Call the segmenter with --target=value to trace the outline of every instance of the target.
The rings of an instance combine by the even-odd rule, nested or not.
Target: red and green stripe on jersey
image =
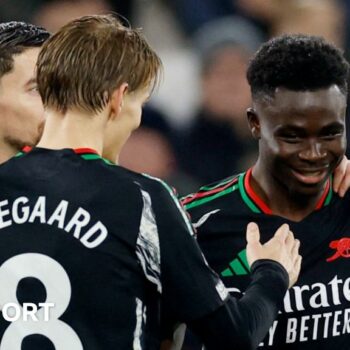
[[[190,209],[194,207],[198,206],[235,191],[238,187],[238,176],[233,176],[211,186],[205,186],[201,187],[197,193],[191,194],[182,198],[181,197],[181,202],[185,209]]]
[[[115,165],[115,164],[107,159],[100,156],[95,150],[88,148],[79,148],[77,149],[73,149],[74,152],[79,155],[84,159],[87,160],[101,160],[107,164],[110,165]]]
[[[75,148],[77,149],[72,149],[73,152],[78,155],[82,158],[86,160],[101,160],[107,164],[111,165],[115,165],[115,164],[107,159],[106,159],[99,155],[97,151],[93,149],[89,148]],[[22,150],[15,155],[15,157],[20,157],[30,152],[33,148],[30,146],[24,146]]]
[[[32,150],[32,147],[30,146],[24,146],[21,151],[17,153],[14,157],[20,157],[28,153]]]

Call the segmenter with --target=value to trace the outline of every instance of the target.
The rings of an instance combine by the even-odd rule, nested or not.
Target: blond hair
[[[38,88],[45,107],[52,108],[64,113],[69,109],[76,108],[86,110],[93,113],[101,111],[106,105],[110,99],[112,92],[123,83],[127,83],[129,93],[150,84],[152,89],[157,83],[162,65],[160,59],[147,42],[139,30],[124,26],[114,15],[95,15],[82,17],[66,24],[44,44],[37,61],[37,76]]]

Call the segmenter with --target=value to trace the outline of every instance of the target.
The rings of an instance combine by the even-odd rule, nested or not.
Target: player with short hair
[[[210,264],[221,276],[225,285],[233,295],[240,298],[251,281],[242,231],[249,221],[255,221],[259,226],[263,241],[268,240],[272,232],[283,223],[288,223],[301,243],[303,262],[299,282],[287,292],[280,313],[263,342],[262,349],[348,349],[350,339],[350,276],[349,272],[350,228],[350,196],[340,197],[332,192],[332,173],[344,154],[346,147],[345,123],[349,67],[341,51],[321,38],[303,35],[285,35],[273,39],[262,45],[250,62],[247,75],[251,89],[253,104],[247,111],[250,130],[259,143],[259,156],[254,166],[245,172],[202,188],[196,193],[182,199],[182,203],[189,212],[197,229],[199,244]]]
[[[34,25],[22,22],[8,22],[0,24],[0,116],[1,120],[0,127],[0,163],[5,161],[22,149],[24,145],[33,145],[37,143],[41,134],[44,120],[44,114],[41,100],[36,88],[36,82],[34,69],[38,54],[43,43],[50,35],[45,29]]]
[[[120,147],[140,122],[141,106],[147,100],[159,74],[160,60],[138,31],[124,26],[112,15],[82,17],[68,23],[45,43],[39,55],[37,66],[37,81],[47,117],[42,137],[37,148],[28,147],[0,166],[0,303],[3,312],[0,321],[0,347],[4,349],[55,349],[59,350],[104,349],[159,349],[161,333],[160,311],[166,307],[180,321],[187,321],[211,349],[253,348],[264,335],[278,311],[287,288],[295,282],[300,265],[299,246],[286,224],[282,226],[268,244],[261,246],[255,225],[248,228],[248,250],[253,280],[244,298],[239,301],[229,297],[217,275],[210,270],[194,240],[192,228],[179,204],[161,181],[122,168],[101,157],[107,125],[118,126]],[[28,302],[36,311],[28,314]],[[10,306],[20,314],[7,312]],[[123,104],[124,113],[120,113]]]

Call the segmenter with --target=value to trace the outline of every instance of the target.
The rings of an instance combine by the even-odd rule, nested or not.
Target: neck
[[[108,146],[104,146],[103,151],[103,157],[107,159],[116,164],[118,164],[121,151],[124,146],[130,135],[130,132],[126,132],[122,135],[116,135],[114,142],[115,143],[111,143],[109,147]]]
[[[104,147],[103,150],[103,157],[116,164],[118,164],[119,160],[119,155],[120,153],[119,148],[117,149],[113,147],[108,148]]]
[[[103,150],[103,157],[117,164],[119,160],[119,156],[121,152],[123,147],[129,138],[131,133],[131,129],[129,124],[125,122],[125,118],[123,118],[122,112],[119,117],[112,121],[107,125],[107,131],[104,140],[105,142]]]
[[[106,111],[95,115],[80,111],[68,111],[67,113],[63,114],[56,111],[48,110],[46,114],[46,121],[42,137],[37,146],[50,149],[74,148],[91,148],[97,151],[100,155],[102,154],[104,133],[108,117],[107,116]]]
[[[257,194],[268,206],[272,210],[273,214],[295,221],[300,221],[310,214],[314,211],[318,202],[322,196],[323,191],[314,195],[304,195],[293,193],[285,186],[272,176],[271,172],[263,166],[261,162],[258,160],[253,169],[250,185]]]

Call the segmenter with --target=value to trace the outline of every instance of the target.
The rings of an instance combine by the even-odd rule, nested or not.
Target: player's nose
[[[310,161],[316,161],[322,159],[323,159],[327,156],[327,152],[324,148],[322,142],[320,142],[316,140],[309,140],[309,141],[305,143],[305,147],[299,152],[299,158],[303,160]]]

